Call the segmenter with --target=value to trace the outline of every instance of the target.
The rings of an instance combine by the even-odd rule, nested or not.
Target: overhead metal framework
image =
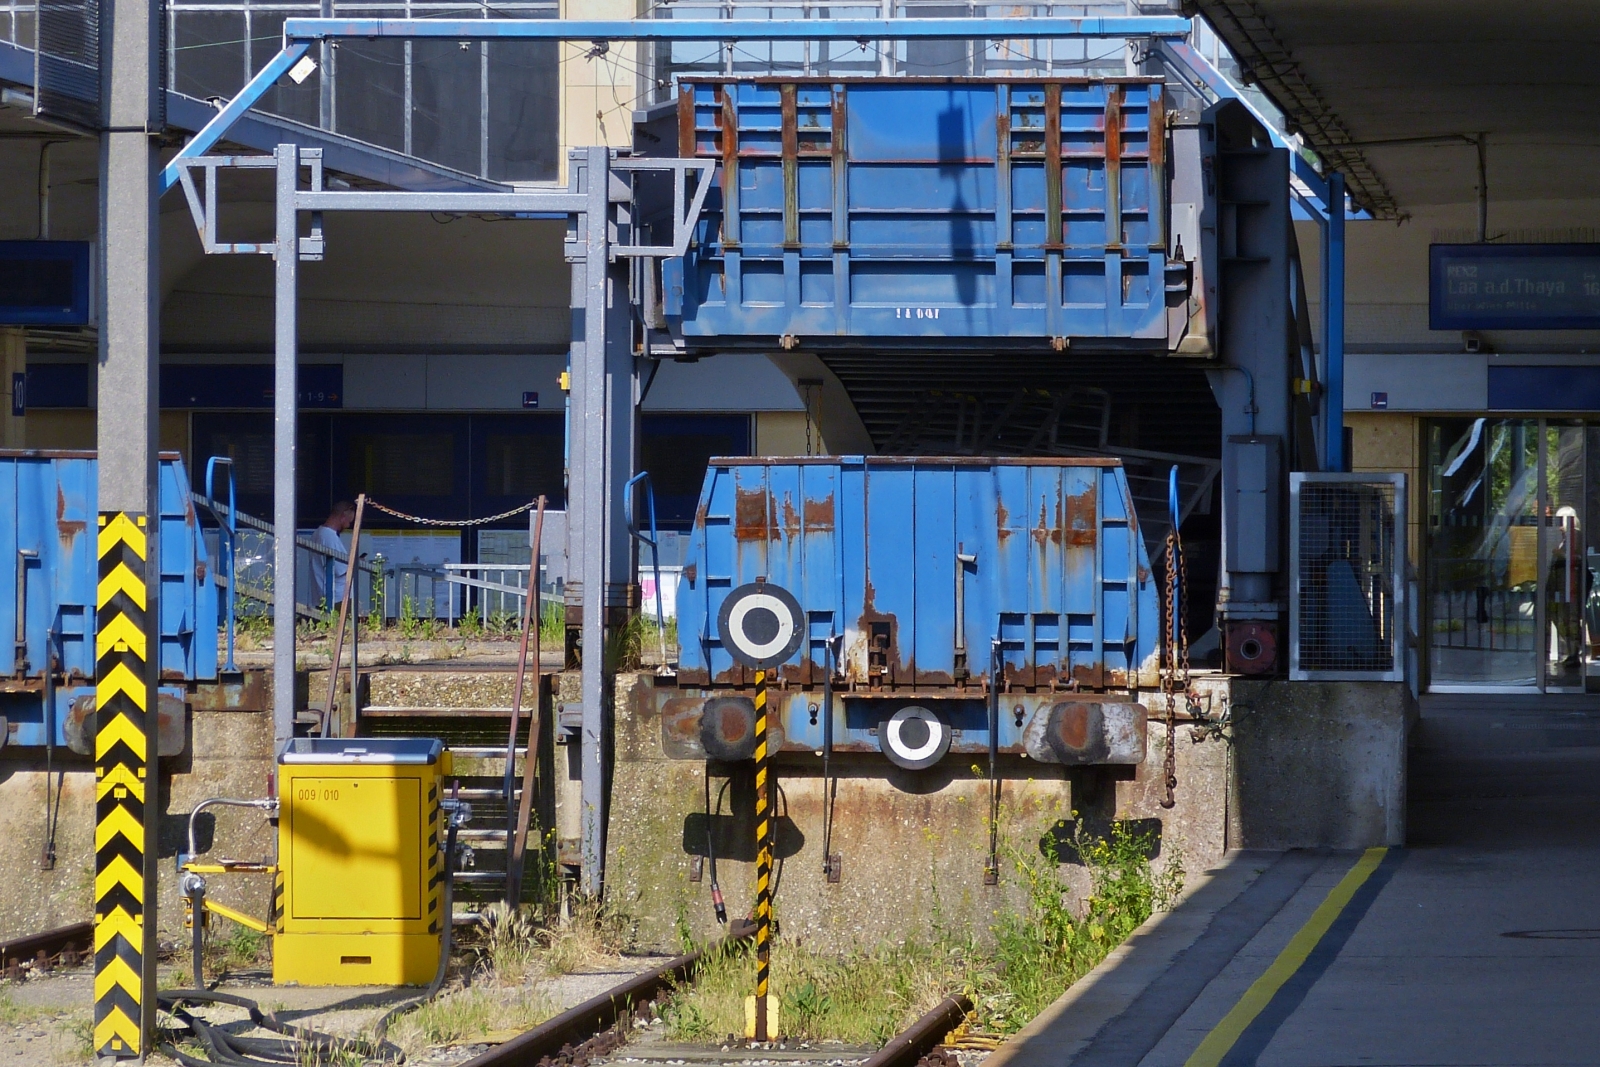
[[[206,157],[206,153],[276,81],[308,59],[311,44],[331,38],[594,40],[827,40],[1105,37],[1183,38],[1191,28],[1184,18],[1113,19],[936,19],[735,21],[641,20],[608,22],[557,20],[287,19],[283,49],[174,157],[162,174],[161,190],[181,184],[208,252],[275,256],[275,522],[281,530],[294,528],[297,367],[297,261],[324,253],[319,213],[331,210],[566,214],[573,220],[567,255],[573,266],[573,309],[581,327],[572,344],[569,550],[579,577],[582,614],[582,710],[581,885],[592,896],[603,886],[608,691],[603,654],[607,610],[618,603],[619,567],[629,555],[621,498],[632,472],[638,373],[629,337],[627,257],[681,255],[710,185],[713,165],[704,160],[616,158],[605,146],[574,150],[568,190],[423,193],[323,189],[321,153],[279,144],[274,157]],[[230,245],[216,240],[216,172],[228,167],[271,168],[276,172],[276,236],[273,244]],[[635,244],[627,173],[661,169],[673,172],[673,232],[671,244]],[[274,611],[274,670],[279,679],[293,675],[293,598],[284,597]],[[293,685],[275,685],[274,730],[283,738],[293,728]],[[277,588],[293,588],[293,540],[281,538],[274,557]],[[310,237],[300,237],[300,212],[313,217]]]

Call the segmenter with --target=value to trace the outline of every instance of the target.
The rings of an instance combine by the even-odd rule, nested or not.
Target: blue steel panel
[[[0,454],[0,517],[0,556],[13,564],[0,569],[0,631],[16,634],[18,604],[25,601],[22,645],[7,672],[38,682],[52,650],[58,673],[93,679],[96,588],[97,464],[87,455],[34,452]],[[160,511],[156,540],[161,549],[160,669],[165,679],[210,680],[217,676],[218,597],[210,562],[189,499],[187,475],[177,457],[163,456],[158,473]],[[43,708],[38,690],[11,694],[2,711],[17,728],[10,741],[17,746],[43,745]],[[64,686],[58,690],[59,711],[69,706],[71,690]],[[64,745],[63,715],[56,716],[56,743]],[[26,597],[18,598],[18,561]]]
[[[960,536],[955,525],[955,469],[920,463],[914,475],[914,506],[911,515],[913,538],[911,563],[915,601],[915,632],[910,642],[913,670],[924,680],[930,673],[943,673],[953,654],[955,630],[955,547]]]
[[[963,162],[994,161],[997,147],[996,92],[994,85],[896,85],[890,82],[864,93],[853,85],[848,97],[847,127],[849,131],[848,150],[850,161],[874,162],[937,161],[957,172]]]
[[[664,307],[691,346],[757,343],[787,334],[818,343],[867,339],[881,345],[1005,341],[1044,348],[1054,337],[1140,339],[1154,348],[1165,345],[1165,220],[1149,214],[1164,209],[1148,167],[1153,103],[1163,93],[1160,84],[1136,78],[1084,84],[1037,81],[950,84],[944,81],[832,82],[798,79],[783,82],[695,81],[682,88],[684,118],[693,130],[693,152],[738,169],[712,189],[689,255],[663,263]],[[780,84],[795,86],[795,197],[787,197],[779,164],[784,120]],[[834,256],[833,277],[774,266],[790,234],[798,235],[802,256]],[[1117,233],[1108,233],[1106,148],[1117,147]],[[1046,128],[1059,97],[1059,155]],[[842,102],[845,129],[833,129],[837,105],[824,106],[832,93]],[[1047,264],[1022,270],[1012,279],[1012,259]],[[1060,188],[1061,204],[1047,203],[1051,185]],[[1117,118],[1117,137],[1106,134],[1111,117]]]
[[[1126,480],[1120,467],[1085,464],[926,458],[898,459],[837,459],[718,462],[708,472],[680,599],[681,685],[744,683],[708,629],[730,585],[764,575],[795,593],[808,615],[812,652],[783,667],[785,677],[806,685],[820,682],[821,644],[831,632],[845,635],[843,671],[853,686],[949,687],[957,683],[955,591],[957,550],[977,557],[964,578],[967,663],[974,684],[989,676],[991,639],[1001,637],[1007,680],[1026,687],[1070,680],[1089,687],[1127,685],[1129,667],[1147,669],[1155,642],[1155,589],[1130,517]]]

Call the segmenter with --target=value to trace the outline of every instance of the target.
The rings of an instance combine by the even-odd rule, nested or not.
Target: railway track
[[[652,1015],[657,999],[694,975],[705,950],[676,957],[656,969],[638,975],[466,1062],[460,1067],[596,1067],[603,1063],[678,1063],[735,1064],[758,1058],[763,1064],[815,1063],[841,1067],[958,1067],[954,1055],[937,1047],[973,1008],[966,995],[950,996],[878,1050],[775,1050],[773,1046],[689,1049],[677,1046],[655,1050],[626,1048],[635,1017]],[[755,925],[747,924],[729,934],[729,942],[753,937]]]
[[[26,972],[48,972],[58,966],[76,966],[91,954],[93,939],[92,923],[83,922],[40,933],[29,935],[0,943],[0,977],[13,981],[20,980]]]

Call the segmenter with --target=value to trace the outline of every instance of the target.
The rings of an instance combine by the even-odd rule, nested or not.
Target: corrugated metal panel
[[[680,85],[680,151],[720,161],[718,186],[708,201],[697,244],[685,258],[664,263],[665,309],[690,345],[795,337],[806,346],[965,340],[1059,349],[1063,339],[1165,348],[1166,237],[1164,96],[1160,80],[806,79],[708,79]]]
[[[3,712],[15,728],[12,744],[43,744],[38,728],[42,720],[36,694],[49,653],[57,660],[58,698],[64,702],[80,687],[92,692],[95,667],[97,464],[93,452],[0,451],[0,517],[0,558],[9,562],[0,568],[0,633],[17,636],[12,661],[5,667],[15,690]],[[218,598],[204,542],[190,499],[188,477],[179,456],[168,453],[160,460],[160,669],[163,680],[214,679],[217,675]],[[57,714],[58,744],[66,744],[60,730],[66,716]]]
[[[678,681],[684,685],[743,685],[748,679],[723,646],[714,621],[729,590],[761,577],[794,593],[807,615],[810,641],[777,675],[789,683],[820,682],[828,636],[842,633],[841,670],[850,686],[862,690],[937,689],[981,691],[990,676],[991,640],[1001,639],[1004,680],[1012,686],[1091,689],[1125,687],[1153,668],[1158,634],[1155,590],[1121,466],[1113,460],[997,460],[962,458],[829,457],[813,459],[714,459],[709,467],[678,596],[681,653]],[[964,609],[958,613],[957,581],[963,582]],[[958,571],[957,553],[977,558]],[[958,628],[968,656],[959,655]]]

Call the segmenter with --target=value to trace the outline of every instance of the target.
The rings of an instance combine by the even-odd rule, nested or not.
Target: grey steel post
[[[606,513],[609,493],[606,484],[606,323],[608,307],[610,149],[601,145],[588,148],[585,164],[587,204],[584,233],[584,347],[573,370],[574,410],[581,421],[574,438],[582,437],[568,511],[579,518],[583,550],[581,560],[582,599],[581,728],[581,888],[586,895],[597,898],[603,885],[604,861],[606,677],[605,668]]]
[[[295,488],[297,424],[297,303],[298,229],[295,203],[298,169],[298,147],[282,143],[276,148],[275,325],[274,464],[273,694],[273,723],[275,747],[293,737],[295,716],[296,496]]]
[[[102,77],[104,130],[101,135],[100,226],[104,260],[104,313],[100,333],[97,423],[99,513],[103,520],[117,512],[145,525],[142,622],[145,700],[152,699],[160,679],[160,596],[158,454],[159,306],[159,135],[163,124],[159,78],[160,4],[149,0],[119,0],[105,9],[101,37],[110,45]],[[156,1028],[157,837],[162,806],[154,751],[154,715],[143,729],[147,745],[114,771],[142,777],[142,841],[134,843],[97,814],[96,903],[97,952],[94,1044],[98,1055],[143,1057],[150,1051]],[[105,888],[114,879],[105,874],[131,858],[142,877],[142,894]],[[101,716],[116,716],[119,696],[102,697]],[[124,975],[101,989],[101,980],[119,972]],[[97,667],[98,681],[106,681],[104,660]],[[138,562],[124,553],[124,564]],[[107,762],[97,756],[97,770]]]

